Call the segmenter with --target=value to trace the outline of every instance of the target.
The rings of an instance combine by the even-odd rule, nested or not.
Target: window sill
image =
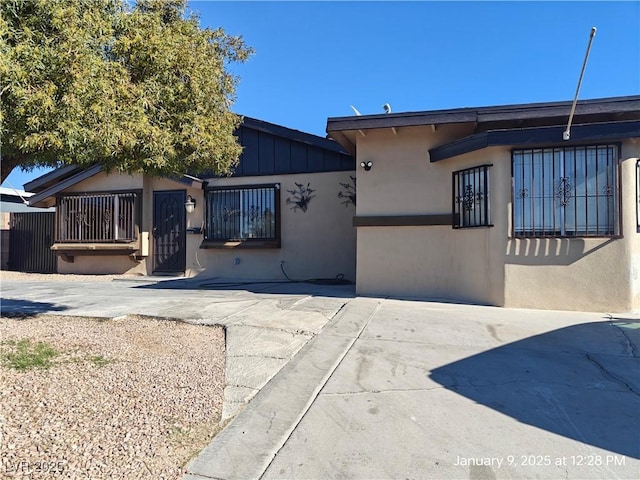
[[[478,225],[460,226],[456,225],[452,226],[453,229],[458,230],[473,229],[486,228],[490,228],[494,227],[494,224],[486,224],[482,225]]]
[[[615,240],[622,239],[625,237],[621,234],[603,235],[545,235],[541,234],[537,235],[520,235],[516,234],[509,237],[512,240],[526,240],[545,239],[568,240],[602,240],[606,239]]]
[[[255,240],[236,241],[228,241],[206,240],[203,241],[200,246],[201,249],[276,249],[281,248],[281,243],[279,239],[269,240]]]
[[[135,241],[136,242],[122,243],[56,243],[51,246],[51,250],[53,250],[57,253],[71,255],[96,255],[119,254],[128,255],[140,249],[139,242]]]

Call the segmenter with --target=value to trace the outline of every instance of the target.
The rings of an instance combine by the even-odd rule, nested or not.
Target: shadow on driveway
[[[0,314],[5,316],[32,317],[44,313],[58,312],[67,310],[67,306],[62,306],[47,302],[37,302],[28,300],[16,299],[12,299],[0,298]]]
[[[355,298],[355,286],[347,282],[342,282],[338,280],[334,283],[330,280],[315,283],[311,282],[283,281],[265,281],[210,279],[201,279],[194,277],[190,278],[167,280],[151,283],[142,284],[134,288],[149,289],[207,290],[219,291],[240,290],[255,293],[280,294],[287,295],[297,295],[301,294],[340,298]]]
[[[610,322],[596,322],[572,326],[525,339],[457,361],[433,370],[430,377],[448,389],[529,425],[600,448],[635,458],[640,458],[640,359],[637,352],[640,341],[640,320],[614,319]]]

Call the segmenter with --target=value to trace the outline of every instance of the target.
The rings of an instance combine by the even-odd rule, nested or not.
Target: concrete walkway
[[[221,479],[416,478],[486,479],[507,478],[589,479],[640,478],[640,320],[633,316],[610,318],[605,314],[532,311],[425,302],[358,298],[349,302],[320,332],[300,350],[188,467],[187,480]]]
[[[112,318],[135,314],[161,318],[178,319],[192,323],[207,325],[222,325],[226,327],[226,383],[222,416],[223,423],[236,414],[353,296],[353,286],[322,286],[299,283],[275,283],[245,284],[232,280],[216,281],[203,285],[200,279],[172,279],[147,277],[135,280],[129,279],[109,282],[45,281],[2,280],[1,313],[35,314],[46,313],[105,318]]]

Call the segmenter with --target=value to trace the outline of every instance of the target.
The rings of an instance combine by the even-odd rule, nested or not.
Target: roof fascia
[[[37,178],[29,182],[25,183],[23,187],[27,191],[36,193],[46,188],[47,184],[55,182],[58,179],[69,175],[75,171],[80,169],[80,167],[73,165],[68,165],[66,166],[60,167]]]
[[[335,131],[428,125],[450,123],[465,123],[469,122],[478,123],[503,120],[514,120],[554,118],[568,117],[571,101],[536,103],[500,106],[471,108],[467,107],[455,109],[391,114],[383,114],[327,118],[327,132],[333,135]],[[640,96],[631,96],[584,100],[578,102],[576,109],[576,116],[585,115],[636,112],[640,115]]]
[[[564,126],[539,127],[535,128],[492,130],[476,134],[430,149],[429,154],[430,162],[436,162],[492,146],[518,146],[552,144],[565,145],[595,141],[609,141],[629,138],[640,137],[640,120],[635,121],[614,122],[574,125],[571,130],[571,141],[567,142],[562,139],[562,133],[566,130]]]
[[[87,169],[83,170],[76,174],[59,182],[48,188],[36,194],[29,198],[29,206],[36,206],[41,202],[57,194],[62,191],[83,181],[99,173],[102,169],[101,165],[95,165]]]

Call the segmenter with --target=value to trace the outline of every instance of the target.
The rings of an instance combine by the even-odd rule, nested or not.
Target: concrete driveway
[[[2,281],[2,311],[112,317],[135,314],[174,318],[205,324],[222,324],[227,326],[227,387],[225,391],[225,417],[237,416],[188,467],[187,479],[316,478],[456,478],[482,479],[505,478],[640,478],[640,320],[632,315],[611,318],[604,313],[546,312],[427,302],[354,297],[351,287],[325,287],[302,284],[225,285],[198,289],[198,280],[157,281],[146,279],[140,283],[131,281],[102,283]]]
[[[90,276],[74,281],[59,281],[63,277],[52,275],[49,281],[15,280],[2,279],[0,307],[2,313],[34,314],[44,313],[109,318],[136,315],[183,320],[192,323],[206,325],[222,325],[226,327],[226,383],[222,416],[223,422],[237,414],[244,406],[353,296],[353,286],[323,286],[300,283],[258,283],[248,284],[231,280],[214,282],[197,279],[175,279],[145,277],[138,279],[125,278],[108,282],[92,280]]]
[[[640,478],[640,323],[636,317],[610,318],[604,314],[548,312],[411,301],[358,298],[348,303],[263,389],[223,432],[188,467],[190,480],[217,479],[422,478],[429,479],[562,478],[579,479]]]

